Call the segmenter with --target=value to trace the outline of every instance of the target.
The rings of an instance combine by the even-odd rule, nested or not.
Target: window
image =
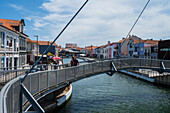
[[[130,56],[132,56],[133,52],[134,51],[129,51]]]
[[[8,39],[6,45],[9,46],[9,41]]]
[[[12,47],[12,37],[10,40],[9,47]]]
[[[130,48],[132,48],[132,43],[130,43]]]
[[[4,32],[1,32],[1,47],[4,47],[5,33]]]
[[[34,50],[34,45],[32,45],[32,49]]]
[[[170,48],[164,48],[162,49],[160,50],[162,51],[170,51]]]
[[[12,37],[7,36],[6,43],[7,48],[8,47],[12,47]]]

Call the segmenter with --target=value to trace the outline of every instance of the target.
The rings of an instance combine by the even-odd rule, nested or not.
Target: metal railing
[[[109,71],[110,69],[110,65],[111,61],[104,61],[102,62],[98,62],[87,64],[82,65],[78,66],[65,68],[56,70],[46,71],[31,73],[25,80],[23,84],[33,96],[44,90],[49,88],[53,86],[60,85],[58,84],[69,82],[67,81],[75,80],[81,77],[83,77],[87,75],[90,75],[95,73],[99,73],[105,71]],[[20,85],[20,77],[18,77],[9,82],[4,88],[6,88],[6,90],[4,92],[2,88],[2,90],[3,92],[1,96],[1,105],[3,106],[0,106],[2,108],[1,111],[3,113],[14,113],[19,112],[20,109],[19,104]],[[23,100],[23,104],[28,100],[24,97]]]
[[[13,69],[14,67],[10,68],[12,69],[14,70],[10,70],[8,67],[9,70],[8,71],[6,67],[5,69],[7,70],[0,70],[0,85],[6,84],[8,82],[13,79],[17,77],[25,74],[31,67],[31,65],[29,66],[18,67],[17,69]],[[33,71],[32,70],[32,74],[34,72],[40,71],[53,70],[64,68],[69,67],[69,64],[55,65],[57,64],[40,64],[38,65],[37,65]],[[88,62],[84,61],[82,61],[78,63],[80,64],[80,65]],[[90,61],[89,63],[91,63]]]
[[[60,84],[70,82],[68,81],[73,81],[85,76],[99,73],[109,71],[111,70],[111,64],[114,63],[116,69],[118,70],[124,68],[134,67],[161,68],[161,63],[159,63],[163,61],[158,60],[138,59],[112,59],[114,60],[97,61],[97,62],[80,65],[78,66],[65,68],[47,71],[41,71],[29,74],[28,76],[23,83],[23,84],[30,93],[34,96],[42,91],[43,91],[50,88],[50,87],[57,86]],[[8,82],[1,91],[0,108],[0,113],[15,113],[19,112],[20,108],[19,104],[20,86],[20,78],[22,77],[18,77]],[[164,64],[166,69],[170,69],[170,62],[168,61],[164,61]],[[27,98],[23,97],[23,105],[27,102]]]
[[[152,59],[133,58],[132,59],[130,58],[123,58],[121,59],[113,59],[113,62],[117,69],[121,69],[132,68],[140,68],[155,69],[162,69],[162,64],[164,64],[166,70],[170,70],[170,61],[166,60]]]
[[[18,77],[19,76],[23,75],[29,70],[27,69],[19,69],[17,70],[12,70],[4,71],[0,71],[0,85],[6,84],[8,82],[13,79]]]
[[[31,65],[27,65],[25,66],[20,66],[8,67],[0,68],[1,71],[10,70],[25,69],[30,69]]]

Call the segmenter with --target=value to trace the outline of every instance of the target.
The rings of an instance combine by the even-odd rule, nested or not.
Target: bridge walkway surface
[[[169,61],[162,61],[167,64],[163,66],[161,62],[163,62],[161,61],[156,60],[138,59],[113,59],[111,60],[97,61],[73,67],[66,67],[58,69],[54,68],[56,67],[51,67],[54,69],[43,71],[39,71],[34,73],[30,73],[22,84],[33,97],[37,100],[41,97],[53,91],[58,87],[64,84],[78,80],[96,74],[110,72],[129,69],[152,69],[157,71],[161,70],[162,71],[168,72],[170,68],[170,63]],[[6,84],[1,91],[1,96],[0,105],[3,105],[0,109],[2,113],[8,113],[19,112],[20,108],[19,106],[20,98],[20,89],[21,91],[20,82],[20,77],[17,77]],[[23,98],[22,104],[25,108],[24,110],[26,113],[29,107],[29,106],[26,107],[28,100],[24,95]],[[160,80],[165,80],[161,78]]]

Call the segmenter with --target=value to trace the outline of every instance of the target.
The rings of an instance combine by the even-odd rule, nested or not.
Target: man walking
[[[73,66],[78,66],[79,64],[78,60],[77,60],[75,55],[73,62]]]

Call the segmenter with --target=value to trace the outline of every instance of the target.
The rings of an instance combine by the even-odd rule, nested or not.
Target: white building
[[[0,19],[0,52],[1,61],[0,66],[2,68],[15,69],[17,67],[22,66],[26,64],[26,37],[28,37],[27,35],[23,33],[24,22],[23,18],[21,21],[14,20]]]

